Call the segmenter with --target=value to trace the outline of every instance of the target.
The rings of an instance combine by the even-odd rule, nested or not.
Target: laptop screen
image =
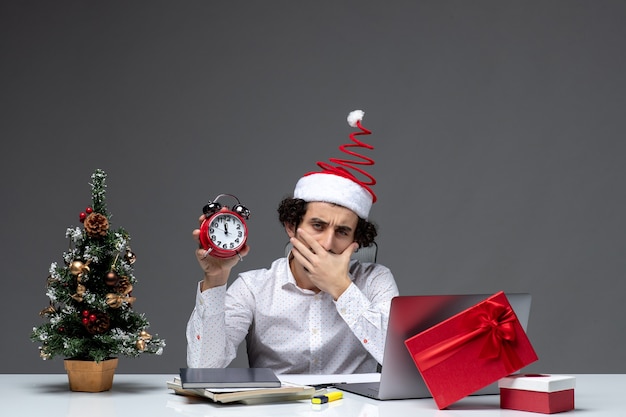
[[[430,295],[398,296],[392,299],[384,356],[381,373],[381,381],[378,395],[382,399],[423,398],[431,396],[419,372],[404,343],[405,340],[488,298],[494,294],[464,294],[462,295]],[[526,330],[529,316],[531,300],[531,294],[513,293],[506,295],[522,326]],[[497,384],[493,385],[478,393],[492,394],[497,392]]]

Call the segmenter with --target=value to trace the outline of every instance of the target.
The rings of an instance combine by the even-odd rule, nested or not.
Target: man
[[[370,246],[376,235],[376,227],[366,219],[376,197],[369,186],[375,184],[374,178],[355,165],[371,165],[374,161],[345,148],[355,146],[373,149],[354,137],[372,133],[361,126],[362,110],[350,113],[348,122],[361,130],[349,136],[355,144],[344,145],[339,148],[348,154],[363,158],[366,162],[331,159],[337,166],[318,162],[323,171],[308,173],[297,182],[293,197],[282,201],[278,210],[279,216],[293,247],[288,257],[277,259],[269,268],[242,273],[226,290],[226,286],[232,267],[250,250],[246,245],[236,257],[222,259],[207,255],[201,247],[195,252],[205,277],[198,285],[196,304],[187,326],[187,361],[189,367],[225,367],[235,358],[238,345],[246,338],[249,366],[272,368],[278,373],[332,374],[374,372],[382,360],[391,299],[399,293],[391,271],[382,265],[351,260],[351,255],[361,246]],[[346,167],[356,171],[369,178],[369,182],[359,181]],[[200,231],[195,229],[192,235],[198,240]]]

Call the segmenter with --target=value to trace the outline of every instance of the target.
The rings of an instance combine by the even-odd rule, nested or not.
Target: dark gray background
[[[135,308],[150,319],[150,332],[167,339],[164,356],[122,360],[117,372],[174,373],[185,364],[185,324],[193,306],[196,281],[200,279],[191,233],[204,202],[220,193],[235,193],[254,213],[249,223],[251,252],[237,270],[265,267],[282,253],[286,238],[276,218],[276,206],[303,173],[316,168],[315,162],[335,155],[350,131],[344,117],[357,107],[366,111],[364,125],[372,130],[378,198],[370,216],[379,226],[380,262],[393,269],[402,294],[520,291],[533,293],[533,306],[528,333],[541,359],[529,368],[539,372],[584,373],[624,372],[626,262],[624,239],[626,199],[624,192],[626,61],[624,52],[626,1],[404,1],[248,1],[106,1],[3,1],[0,6],[1,100],[2,279],[0,373],[63,373],[63,360],[42,361],[28,334],[40,321],[37,313],[46,306],[45,283],[50,262],[62,262],[66,227],[79,225],[77,214],[90,204],[89,176],[98,167],[108,172],[107,200],[114,226],[129,230],[136,261]]]

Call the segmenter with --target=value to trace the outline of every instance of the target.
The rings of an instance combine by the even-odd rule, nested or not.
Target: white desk
[[[25,416],[64,417],[127,417],[147,416],[151,417],[174,416],[234,416],[270,417],[291,416],[340,417],[378,417],[431,416],[446,417],[481,416],[526,417],[541,416],[541,414],[499,409],[499,395],[467,397],[445,410],[438,410],[432,399],[388,401],[377,401],[346,393],[342,400],[322,405],[314,405],[309,401],[248,406],[244,405],[220,405],[197,399],[174,395],[164,384],[175,375],[148,374],[144,375],[116,374],[112,391],[100,393],[81,393],[69,391],[66,374],[46,375],[0,375],[0,394],[2,415],[9,417]],[[590,375],[592,374],[577,375],[575,394],[576,410],[556,415],[561,416],[579,415],[584,416],[621,417],[626,416],[626,374]]]

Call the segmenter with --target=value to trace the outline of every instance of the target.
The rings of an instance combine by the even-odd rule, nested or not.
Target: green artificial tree
[[[31,340],[40,344],[40,357],[45,360],[58,356],[74,359],[99,362],[119,356],[136,357],[144,353],[161,354],[165,345],[165,341],[145,331],[149,326],[147,318],[133,309],[134,298],[132,293],[136,280],[132,269],[136,258],[130,247],[130,235],[123,229],[112,230],[105,201],[106,173],[98,169],[91,175],[92,205],[79,215],[83,227],[69,227],[65,235],[70,241],[69,250],[63,253],[63,265],[52,262],[47,280],[47,294],[50,304],[39,315],[47,321],[32,330]]]

